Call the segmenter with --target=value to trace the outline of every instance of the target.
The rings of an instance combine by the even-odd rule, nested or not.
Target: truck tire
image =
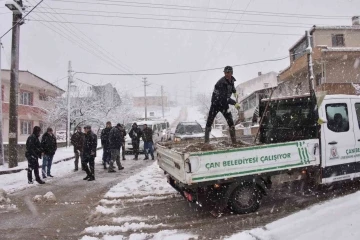
[[[236,188],[232,193],[229,200],[229,205],[230,209],[239,214],[245,214],[250,213],[255,211],[259,208],[262,196],[259,189],[258,189],[256,185],[249,183],[244,183]]]

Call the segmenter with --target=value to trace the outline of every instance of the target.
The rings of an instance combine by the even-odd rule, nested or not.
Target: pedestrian
[[[83,154],[83,150],[85,137],[83,132],[82,131],[81,127],[77,126],[76,131],[71,137],[71,142],[74,148],[75,158],[75,163],[74,161],[75,167],[74,171],[78,171],[79,157],[81,161],[80,163],[82,162]],[[84,170],[83,167],[82,170]]]
[[[118,169],[118,170],[122,170],[125,168],[121,165],[120,158],[120,149],[122,146],[124,140],[123,133],[120,128],[121,128],[121,124],[117,124],[116,127],[112,128],[109,135],[109,147],[111,151],[111,159],[108,172],[116,172],[114,169],[114,162],[116,162]]]
[[[55,136],[53,133],[53,129],[49,127],[46,132],[46,133],[43,134],[41,142],[41,146],[43,151],[43,156],[42,173],[42,177],[44,178],[49,177],[53,177],[51,174],[51,169],[53,158],[57,149],[57,141]]]
[[[147,126],[147,124],[144,124],[143,135],[142,133],[142,138],[144,142],[145,159],[143,160],[148,160],[149,158],[149,152],[153,161],[154,159],[153,140],[153,133],[152,129]]]
[[[101,142],[103,149],[103,157],[102,157],[104,169],[107,169],[106,165],[110,163],[111,157],[111,150],[109,144],[109,136],[110,132],[112,129],[112,125],[110,121],[109,120],[106,124],[106,128],[101,131]]]
[[[136,123],[134,123],[130,132],[129,131],[129,135],[132,140],[133,151],[135,156],[133,160],[138,160],[139,150],[140,140],[142,136],[142,132],[141,130]]]
[[[237,97],[236,89],[233,83],[237,80],[233,76],[233,68],[230,66],[226,66],[224,69],[224,74],[225,76],[220,79],[216,84],[212,95],[210,111],[209,112],[205,132],[205,143],[209,143],[209,138],[211,130],[211,127],[216,116],[220,112],[222,113],[226,120],[229,127],[229,131],[232,143],[235,144],[236,142],[235,128],[233,119],[229,108],[229,104],[234,105],[236,109],[240,109],[240,105],[234,100],[230,98],[233,93],[236,99]]]
[[[84,127],[85,135],[85,139],[84,143],[83,152],[82,166],[85,171],[87,175],[83,180],[94,181],[95,179],[95,161],[97,146],[97,135],[94,134],[91,129],[91,126],[88,125]]]
[[[32,171],[34,171],[35,179],[39,184],[44,184],[45,182],[40,179],[39,172],[39,165],[38,161],[39,157],[41,160],[41,155],[43,151],[41,148],[41,144],[39,140],[41,129],[38,125],[33,128],[33,133],[27,138],[26,145],[26,150],[25,157],[27,158],[28,164],[27,175],[29,184],[33,184],[32,175]]]
[[[123,139],[121,148],[122,152],[122,159],[123,161],[126,160],[125,155],[125,138],[127,134],[125,129],[123,125],[121,123],[120,128],[120,129],[122,132]]]

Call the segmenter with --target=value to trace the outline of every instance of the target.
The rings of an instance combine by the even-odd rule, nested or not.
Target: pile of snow
[[[37,195],[33,197],[33,202],[38,203],[46,202],[47,203],[56,203],[57,200],[55,196],[52,192],[47,192],[46,194],[42,196],[43,195]]]
[[[123,181],[111,188],[105,196],[107,198],[134,197],[139,197],[143,196],[146,197],[150,195],[159,195],[172,194],[177,193],[167,182],[162,170],[158,166],[156,162],[150,166],[145,169],[139,173],[136,174]]]
[[[336,240],[340,239],[353,240],[358,240],[360,235],[360,210],[359,206],[360,198],[360,192],[359,192],[335,199],[299,212],[269,224],[262,228],[258,228],[236,234],[226,239],[227,240],[259,240],[257,239],[266,240],[302,240],[317,239]]]
[[[11,202],[10,198],[8,198],[7,194],[4,190],[0,188],[0,209],[14,209],[17,207],[13,204],[11,204]]]
[[[44,201],[50,203],[55,203],[57,200],[55,196],[52,192],[50,192],[46,193],[43,197]]]
[[[117,232],[122,232],[135,231],[147,229],[156,229],[158,228],[168,226],[163,224],[162,223],[154,225],[150,224],[147,224],[143,222],[137,223],[130,223],[126,222],[125,224],[118,226],[113,226],[105,225],[101,226],[89,227],[85,229],[85,233],[96,234],[110,233]]]

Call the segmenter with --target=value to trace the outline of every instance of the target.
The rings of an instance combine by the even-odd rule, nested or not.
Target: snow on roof
[[[314,26],[311,31],[311,32],[315,30],[360,30],[360,26],[354,25],[349,25],[345,26]]]
[[[354,88],[356,92],[356,94],[360,94],[360,84],[352,83],[352,85]]]
[[[323,52],[358,52],[360,51],[360,47],[327,47],[327,48],[320,50]]]

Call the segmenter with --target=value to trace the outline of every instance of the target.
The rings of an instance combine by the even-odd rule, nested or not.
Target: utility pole
[[[163,84],[161,87],[161,93],[162,107],[162,116],[164,119],[164,97],[163,88]]]
[[[150,85],[147,84],[147,78],[145,77],[143,78],[144,88],[144,96],[145,112],[145,122],[147,119],[147,100],[146,91],[146,87]]]
[[[19,65],[19,49],[20,31],[20,27],[21,23],[17,23],[22,20],[22,14],[17,14],[13,11],[13,21],[12,25],[14,26],[12,30],[12,37],[11,60],[10,87],[9,112],[9,141],[8,150],[9,168],[12,168],[18,166],[18,154],[17,150],[18,138],[18,89],[19,83],[18,79]],[[22,8],[23,5],[21,0],[17,2]]]
[[[5,162],[4,157],[3,139],[2,135],[3,133],[3,123],[2,125],[3,121],[2,106],[2,98],[3,98],[2,94],[2,90],[1,88],[0,95],[0,165],[4,165]],[[2,46],[1,39],[0,37],[0,86],[2,87],[1,70],[1,50]]]
[[[71,61],[69,61],[68,66],[68,81],[67,98],[67,128],[66,135],[67,143],[67,147],[70,147],[70,119],[71,107],[70,103],[71,99],[70,92],[72,82],[73,84],[72,68]]]

